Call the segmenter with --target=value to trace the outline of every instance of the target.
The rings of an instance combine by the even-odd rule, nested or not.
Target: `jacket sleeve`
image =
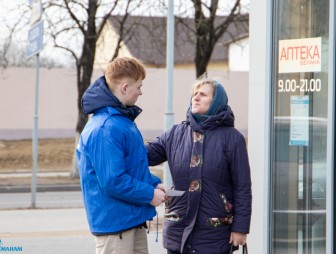
[[[113,135],[110,133],[99,133],[91,144],[92,150],[90,151],[93,165],[95,169],[98,182],[100,186],[108,195],[126,202],[139,205],[146,205],[150,203],[154,195],[154,187],[152,184],[152,176],[147,183],[139,180],[128,174],[126,170],[124,148],[125,150],[125,145],[122,133],[117,133],[119,130],[113,129]],[[137,154],[132,156],[138,156]],[[146,154],[143,155],[145,158]]]
[[[156,140],[152,142],[148,142],[146,146],[148,153],[148,160],[149,166],[155,166],[160,164],[166,161],[167,159],[167,137],[169,136],[169,132],[167,132],[156,138]]]
[[[157,185],[161,183],[161,179],[155,175],[151,173],[152,185],[152,186],[156,188]]]
[[[237,142],[236,142],[232,151],[231,158],[231,171],[233,194],[233,215],[234,217],[232,227],[232,232],[249,233],[250,224],[251,216],[251,205],[252,201],[251,182],[250,170],[247,151],[245,142],[244,138],[241,134]]]

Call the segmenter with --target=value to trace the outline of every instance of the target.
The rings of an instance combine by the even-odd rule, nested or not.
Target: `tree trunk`
[[[207,70],[208,65],[215,46],[219,39],[223,34],[227,32],[228,27],[236,22],[244,22],[244,19],[237,21],[235,17],[239,16],[240,6],[240,0],[236,0],[235,3],[225,21],[220,24],[215,25],[216,13],[218,6],[218,0],[211,0],[207,6],[204,2],[200,0],[190,0],[193,2],[195,11],[194,19],[195,23],[196,46],[195,59],[194,59],[196,70],[196,76],[197,78],[204,74]],[[208,17],[203,11],[205,6],[209,9],[209,13]]]
[[[82,71],[77,73],[82,73],[82,76],[78,77],[81,79],[78,82],[78,98],[77,102],[78,110],[78,118],[76,128],[76,140],[73,159],[72,160],[72,167],[70,176],[73,178],[77,178],[79,177],[77,164],[76,152],[76,148],[78,143],[79,137],[86,124],[88,120],[88,115],[87,115],[83,112],[81,104],[81,100],[86,89],[87,89],[91,82],[91,78],[93,70],[93,67],[94,55],[90,54],[86,54],[85,61],[83,61],[83,65],[80,67]],[[90,51],[94,53],[94,50]]]
[[[75,147],[72,159],[72,164],[70,172],[70,177],[73,178],[79,178],[79,174],[77,162],[76,149],[79,139],[80,135],[80,134],[81,133],[76,132],[75,138],[75,142],[74,147]]]
[[[195,60],[196,72],[196,78],[200,77],[202,75],[206,72],[207,72],[207,68],[209,61],[210,60],[206,61],[205,62],[204,58],[201,60]]]
[[[196,78],[200,77],[202,75],[207,71],[207,67],[211,57],[214,46],[208,44],[211,44],[207,41],[201,40],[202,39],[197,39],[197,44],[195,56],[196,76]]]
[[[90,85],[93,69],[95,55],[97,36],[95,21],[95,17],[97,8],[97,4],[95,0],[89,0],[89,13],[87,33],[83,46],[82,54],[77,67],[77,78],[78,98],[77,102],[78,110],[78,117],[76,129],[76,140],[73,158],[72,161],[72,167],[70,176],[73,178],[79,178],[76,152],[76,148],[78,143],[79,137],[86,124],[88,120],[88,115],[84,114],[81,104],[81,100],[85,91]]]

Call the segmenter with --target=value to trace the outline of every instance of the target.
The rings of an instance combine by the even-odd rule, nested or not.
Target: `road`
[[[81,192],[75,191],[70,191],[66,192],[36,192],[36,207],[39,208],[83,208],[83,203],[82,199]],[[0,209],[29,208],[31,207],[31,193],[0,193]]]

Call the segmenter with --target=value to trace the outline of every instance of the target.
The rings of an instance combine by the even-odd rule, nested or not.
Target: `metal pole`
[[[33,154],[33,170],[32,174],[31,195],[31,208],[36,208],[36,192],[37,186],[36,188],[37,182],[37,178],[38,158],[38,107],[39,87],[39,69],[40,65],[39,60],[39,54],[37,54],[36,57],[36,79],[35,98],[35,102],[34,119],[33,140],[32,144]]]
[[[175,25],[174,18],[174,0],[169,0],[168,3],[167,29],[167,40],[166,57],[166,66],[167,70],[166,75],[166,102],[165,125],[165,132],[172,127],[174,123],[173,102],[173,80],[174,58],[174,23]],[[172,185],[171,175],[169,168],[168,163],[164,163],[164,184],[168,187]]]

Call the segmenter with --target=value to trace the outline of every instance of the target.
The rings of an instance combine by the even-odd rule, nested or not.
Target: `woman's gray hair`
[[[198,78],[194,83],[192,87],[192,96],[194,96],[196,90],[197,91],[202,85],[206,84],[210,84],[212,86],[213,90],[213,96],[215,93],[216,89],[216,85],[214,80],[210,78],[207,78],[207,76],[203,74],[203,75]]]

